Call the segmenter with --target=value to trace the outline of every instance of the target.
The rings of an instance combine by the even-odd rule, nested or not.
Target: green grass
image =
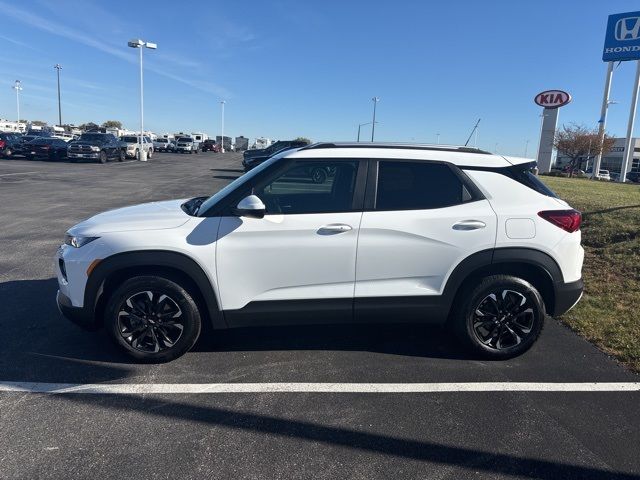
[[[541,176],[542,180],[560,196],[583,214],[582,231],[582,240],[585,251],[585,261],[583,269],[586,293],[576,307],[559,319],[573,329],[635,371],[640,373],[640,187],[636,185],[619,184],[586,180]]]

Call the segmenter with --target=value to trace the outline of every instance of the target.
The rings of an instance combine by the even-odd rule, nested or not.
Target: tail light
[[[538,213],[539,216],[560,228],[570,233],[574,232],[580,229],[581,221],[581,214],[579,211],[571,209],[572,210],[554,210],[542,211]]]
[[[6,144],[6,141],[4,140],[0,140],[0,149],[5,148]]]

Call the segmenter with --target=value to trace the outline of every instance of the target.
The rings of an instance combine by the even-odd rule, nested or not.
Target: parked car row
[[[94,131],[84,133],[78,138],[70,142],[48,135],[8,133],[0,132],[0,157],[8,158],[17,155],[30,159],[65,160],[75,161],[88,160],[104,163],[110,160],[116,160],[123,161],[127,158],[140,158],[140,137],[133,135],[129,135],[118,138],[112,134]],[[143,136],[142,141],[142,149],[146,154],[147,158],[152,158],[155,151],[187,153],[196,154],[202,151],[220,151],[214,140],[197,141],[190,137],[181,137],[174,141],[164,138],[159,138],[154,141],[148,136]]]
[[[309,142],[294,140],[288,141],[278,141],[263,149],[253,149],[244,151],[243,156],[243,166],[245,171],[248,171],[256,167],[271,157],[281,152],[296,148],[301,148],[307,146]]]

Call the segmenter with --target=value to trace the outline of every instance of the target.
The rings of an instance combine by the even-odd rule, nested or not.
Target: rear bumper
[[[65,318],[78,325],[88,330],[92,331],[96,330],[100,327],[95,320],[93,314],[85,308],[73,306],[71,301],[68,297],[58,290],[56,298],[57,305],[60,312]]]
[[[548,313],[550,313],[555,316],[561,316],[575,306],[580,299],[583,293],[584,285],[583,280],[579,279],[578,281],[567,283],[556,284],[555,289],[555,303],[553,311]]]

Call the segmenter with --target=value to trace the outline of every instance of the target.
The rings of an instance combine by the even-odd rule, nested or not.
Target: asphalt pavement
[[[168,478],[303,479],[433,478],[438,479],[495,478],[600,479],[605,478],[640,479],[640,392],[459,391],[420,393],[319,393],[315,392],[181,393],[77,394],[0,393],[0,479]],[[166,365],[133,364],[111,344],[103,332],[87,332],[59,317],[54,300],[56,289],[52,258],[68,227],[101,211],[142,202],[209,195],[242,174],[239,154],[157,155],[147,163],[74,164],[0,159],[0,385],[4,382],[39,382],[69,384],[152,384],[287,383],[372,384],[550,382],[560,384],[603,382],[639,382],[639,378],[551,318],[537,344],[523,356],[507,361],[484,361],[463,351],[444,329],[416,325],[376,325],[257,328],[222,331],[200,340],[193,351]]]

